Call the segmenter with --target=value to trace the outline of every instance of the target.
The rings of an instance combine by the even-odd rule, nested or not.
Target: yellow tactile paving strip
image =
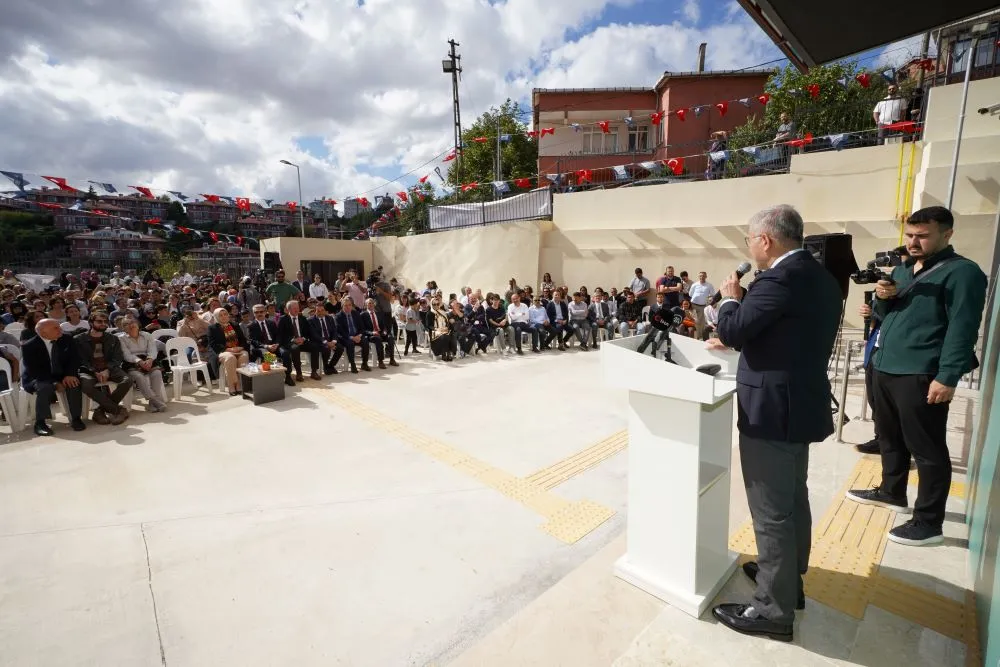
[[[547,520],[540,528],[566,544],[575,543],[616,514],[613,510],[588,500],[569,501],[550,493],[547,487],[533,481],[516,477],[445,443],[417,431],[358,402],[331,388],[310,389],[349,414],[389,434],[437,460],[503,494],[542,516]]]
[[[963,603],[881,574],[879,568],[887,543],[887,534],[893,523],[894,513],[887,509],[859,504],[847,499],[844,494],[850,488],[872,488],[881,482],[881,464],[878,458],[865,456],[860,460],[838,496],[822,519],[815,524],[809,570],[805,577],[805,592],[808,597],[860,620],[868,605],[873,605],[967,645],[967,664],[977,664],[979,652],[974,595],[968,592]],[[742,554],[741,561],[751,560],[756,551],[752,522],[748,520],[730,539],[730,548]],[[953,495],[964,497],[965,485],[959,482],[952,485]]]
[[[535,473],[525,479],[547,490],[554,488],[587,470],[598,465],[626,448],[628,444],[628,433],[626,429],[614,434],[592,446]]]

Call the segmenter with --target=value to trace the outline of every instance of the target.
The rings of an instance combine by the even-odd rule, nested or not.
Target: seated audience
[[[22,346],[22,362],[21,385],[25,391],[35,396],[35,413],[34,434],[44,436],[51,436],[54,432],[46,421],[52,419],[51,406],[58,390],[65,393],[70,414],[70,424],[73,430],[82,432],[86,427],[82,419],[82,392],[79,374],[80,363],[79,350],[74,337],[62,332],[59,323],[50,319],[42,319],[36,327],[37,333]]]
[[[595,348],[599,347],[598,335],[598,331],[602,329],[606,332],[607,340],[613,340],[617,326],[617,322],[612,315],[610,305],[605,299],[603,291],[598,288],[595,292],[590,308],[593,325],[591,338],[592,344]]]
[[[516,292],[511,295],[511,302],[507,309],[507,318],[515,346],[517,355],[523,355],[522,344],[522,334],[526,332],[532,332],[533,348],[537,348],[537,333],[532,331],[529,327],[529,307],[525,304],[521,302],[521,296],[520,292]]]
[[[359,313],[354,307],[353,299],[348,295],[341,299],[341,312],[337,314],[336,319],[340,341],[348,360],[352,374],[358,374],[355,358],[355,349],[361,347],[362,367],[367,368],[369,355],[368,346],[364,341],[364,328]]]
[[[316,380],[322,379],[319,373],[319,349],[312,344],[310,337],[308,319],[300,313],[300,307],[298,301],[292,300],[285,303],[285,313],[278,322],[279,341],[284,354],[289,356],[295,371],[295,381],[303,382],[301,355],[304,350],[310,355],[310,362],[312,370],[311,379]],[[286,385],[295,386],[291,379],[292,367],[287,367],[286,372]]]
[[[563,301],[563,292],[560,290],[555,290],[552,295],[552,300],[547,304],[546,308],[554,336],[558,345],[558,349],[562,351],[566,350],[566,343],[573,334],[572,330],[569,326],[569,312],[567,303]]]
[[[80,362],[80,381],[83,393],[93,400],[98,406],[91,417],[94,423],[119,425],[128,418],[128,412],[121,404],[133,385],[133,381],[123,369],[124,359],[122,347],[119,339],[107,331],[109,324],[108,316],[102,311],[97,311],[90,314],[90,331],[77,334],[74,338],[78,346]],[[105,388],[110,382],[116,385],[113,391],[109,393]]]
[[[337,325],[333,316],[328,314],[324,304],[320,303],[316,305],[315,313],[309,320],[313,342],[318,347],[324,370],[325,375],[337,374],[336,365],[343,354],[343,348],[338,341]],[[260,316],[263,317],[263,309]]]
[[[452,350],[454,341],[449,322],[448,313],[443,307],[441,297],[436,294],[431,300],[429,336],[432,353],[448,363],[453,360]]]
[[[389,356],[389,366],[399,366],[394,357],[395,350],[394,339],[389,328],[390,324],[386,314],[376,309],[376,300],[369,297],[366,301],[366,311],[362,316],[362,322],[366,338],[369,343],[374,343],[379,367],[381,369],[386,369],[385,356]],[[362,370],[370,370],[365,363]]]
[[[166,411],[167,407],[163,397],[165,393],[161,369],[155,364],[158,353],[155,339],[147,332],[140,330],[138,322],[131,318],[124,318],[123,334],[118,337],[121,342],[124,360],[124,367],[134,384],[149,403],[151,413]]]
[[[229,311],[220,307],[214,313],[215,323],[209,326],[208,333],[209,346],[217,356],[220,368],[225,370],[225,375],[230,396],[236,396],[240,394],[240,378],[237,369],[246,365],[249,361],[248,345],[239,326],[231,324]]]
[[[588,305],[583,299],[581,292],[575,292],[572,296],[572,301],[568,304],[569,318],[568,322],[571,330],[580,342],[581,350],[586,351],[589,349],[587,344],[591,336],[591,316]]]
[[[61,330],[65,333],[72,335],[83,332],[89,331],[89,324],[86,320],[82,318],[82,314],[79,306],[75,303],[71,303],[65,308],[66,320],[60,324]]]
[[[547,310],[542,304],[540,297],[535,297],[528,311],[529,322],[529,326],[532,336],[532,352],[538,353],[542,350],[549,349],[549,343],[551,339],[555,334],[552,329]]]
[[[633,331],[637,335],[642,335],[645,331],[646,323],[642,321],[642,310],[644,306],[635,299],[635,295],[630,291],[628,291],[624,302],[619,306],[619,310],[620,334],[624,337],[629,335],[629,330]]]
[[[497,341],[500,352],[510,354],[512,351],[508,338],[508,321],[506,312],[501,303],[500,296],[493,294],[488,294],[488,305],[485,311],[490,333],[490,339]]]

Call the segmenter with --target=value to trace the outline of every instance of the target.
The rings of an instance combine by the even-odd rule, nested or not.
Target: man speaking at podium
[[[810,552],[811,520],[807,484],[809,443],[821,441],[834,432],[827,367],[841,316],[842,292],[834,277],[803,247],[803,219],[791,206],[780,205],[759,212],[749,221],[749,235],[745,238],[750,254],[761,271],[744,296],[735,273],[723,283],[717,321],[720,343],[741,352],[737,373],[738,430],[741,466],[759,554],[757,563],[746,563],[742,569],[758,586],[749,604],[721,604],[713,609],[713,615],[727,627],[745,634],[766,636],[781,641],[792,641],[795,610],[805,608],[802,577],[806,571]]]

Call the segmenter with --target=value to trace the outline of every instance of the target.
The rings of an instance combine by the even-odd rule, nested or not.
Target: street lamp
[[[299,193],[298,204],[299,217],[300,223],[301,237],[305,239],[304,226],[304,218],[302,204],[301,174],[299,165],[290,162],[290,161],[282,159],[280,163],[293,167],[297,170],[298,192]]]

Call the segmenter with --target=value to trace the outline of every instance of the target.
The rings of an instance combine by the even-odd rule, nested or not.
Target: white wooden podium
[[[615,575],[691,615],[700,616],[736,568],[737,555],[728,550],[730,490],[730,467],[733,439],[733,399],[738,352],[706,350],[704,342],[671,335],[673,364],[663,361],[664,345],[657,358],[635,352],[644,336],[637,336],[601,343],[602,362],[607,383],[629,390],[629,467],[627,553],[615,563]],[[693,370],[702,363],[719,363],[723,369],[714,377]]]

